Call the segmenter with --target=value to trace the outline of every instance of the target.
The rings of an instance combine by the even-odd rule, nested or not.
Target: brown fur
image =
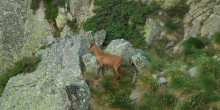
[[[97,58],[98,63],[99,61],[100,66],[98,70],[98,72],[96,77],[98,80],[99,76],[99,72],[101,68],[102,69],[102,73],[104,76],[104,65],[106,65],[114,68],[116,75],[115,81],[116,80],[119,78],[119,74],[118,70],[119,68],[122,72],[124,70],[119,66],[121,66],[123,62],[122,58],[116,55],[111,54],[103,52],[100,52],[98,49],[97,45],[93,43],[91,45],[90,51],[93,50],[94,50]],[[121,79],[123,78],[122,76]]]

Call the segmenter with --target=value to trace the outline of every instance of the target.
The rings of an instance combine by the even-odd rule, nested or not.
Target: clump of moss
[[[11,67],[6,69],[6,72],[4,73],[3,74],[0,78],[0,92],[4,92],[3,91],[7,83],[10,78],[17,75],[21,73],[29,73],[34,71],[34,69],[35,71],[37,67],[41,60],[41,56],[33,56],[31,57],[24,57],[20,60],[14,63],[15,64]]]
[[[43,45],[38,49],[43,50],[41,49],[46,49],[46,45]]]

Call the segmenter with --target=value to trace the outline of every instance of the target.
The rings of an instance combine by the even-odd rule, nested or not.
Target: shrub
[[[131,16],[131,22],[139,24],[144,24],[145,22],[145,15],[155,10],[154,6],[148,6],[150,5],[140,3],[133,0],[132,1],[124,0],[95,0],[93,4],[99,8],[97,8],[92,11],[96,14],[87,20],[83,25],[83,29],[87,31],[91,30],[94,31],[102,30],[102,29],[106,30],[107,34],[106,35],[105,45],[109,43],[110,43],[110,41],[114,39],[123,38],[129,40],[133,43],[136,42],[135,46],[139,46],[136,44],[143,43],[143,41],[142,34],[140,34],[140,30],[136,29],[135,25],[129,25],[129,20]],[[136,39],[134,40],[130,40],[132,39]]]
[[[190,36],[187,40],[183,41],[181,45],[183,46],[182,54],[183,53],[185,55],[191,55],[196,52],[195,51],[195,50],[202,49],[205,47],[205,44],[203,43],[204,42],[199,39],[191,37]]]
[[[169,19],[168,19],[165,24],[166,28],[167,28],[172,31],[177,29],[178,27],[179,29],[179,22],[177,21],[173,21]]]
[[[68,19],[67,24],[71,29],[76,29],[77,27],[74,22],[73,22],[69,20]]]
[[[20,60],[14,63],[14,65],[10,68],[6,68],[6,72],[4,73],[3,74],[0,78],[0,92],[4,90],[3,89],[6,85],[8,81],[11,77],[15,76],[23,72],[24,73],[28,73],[32,72],[36,69],[38,65],[41,60],[41,56],[35,56],[31,57],[24,57]]]
[[[182,1],[176,6],[166,10],[167,14],[172,17],[175,16],[181,18],[189,11],[189,6],[184,3],[184,1]]]
[[[51,3],[46,5],[45,15],[45,19],[50,20],[55,20],[58,15],[58,5],[57,4],[53,4]]]

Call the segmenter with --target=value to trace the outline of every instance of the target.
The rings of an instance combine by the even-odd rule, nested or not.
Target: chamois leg
[[[122,80],[125,75],[124,70],[123,68],[119,67],[119,69],[122,73],[120,80]]]
[[[97,73],[96,78],[97,79],[99,79],[100,75],[99,76],[100,69],[103,67],[100,66]]]
[[[116,72],[116,77],[114,81],[116,81],[119,77],[118,67],[114,66],[115,74]]]
[[[100,77],[99,72],[100,74],[100,69],[104,68],[103,67],[103,63],[102,65],[101,63],[97,73],[96,78],[97,79]]]

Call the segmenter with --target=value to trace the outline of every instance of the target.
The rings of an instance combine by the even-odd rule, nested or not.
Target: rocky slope
[[[42,54],[42,61],[35,72],[25,75],[21,74],[11,78],[6,87],[3,95],[0,99],[0,109],[6,110],[9,109],[22,109],[26,110],[33,109],[57,109],[61,110],[68,109],[88,109],[89,105],[88,101],[90,98],[91,94],[88,87],[83,78],[82,61],[83,60],[87,70],[92,70],[95,74],[98,67],[95,56],[91,55],[88,50],[90,42],[87,38],[92,36],[100,47],[104,41],[106,33],[104,31],[100,31],[100,33],[84,32],[82,25],[87,19],[94,15],[91,9],[94,9],[93,0],[69,0],[70,10],[59,8],[59,13],[56,21],[61,33],[61,37],[56,39],[52,36],[54,29],[44,18],[44,5],[42,1],[38,10],[36,10],[36,14],[29,8],[32,0],[22,0],[18,1],[10,0],[1,0],[0,3],[0,27],[0,66],[0,76],[6,67],[24,56],[28,56],[34,54],[38,55]],[[220,0],[186,0],[186,4],[189,5],[189,12],[183,17],[183,30],[184,32],[181,39],[186,40],[189,36],[196,37],[209,37],[214,33],[220,31]],[[123,58],[128,65],[134,64],[139,71],[151,65],[141,50],[134,49],[130,43],[122,39],[113,40],[106,48],[106,52],[112,53],[123,57]],[[145,32],[144,36],[147,43],[152,43],[156,39],[164,39],[164,36],[169,33],[165,31],[164,21],[153,17],[147,19],[143,27]],[[148,3],[155,1],[161,5],[162,9],[166,9],[179,4],[180,0],[139,0]],[[69,33],[71,30],[67,23],[69,20],[75,22],[80,30],[79,33],[85,35],[85,36]],[[175,35],[171,35],[174,37],[167,45],[164,49],[176,46],[175,51],[178,51],[179,47],[180,47],[179,42]],[[41,45],[45,45],[48,47],[44,50],[37,50]],[[140,94],[135,92],[133,97],[140,96]],[[159,15],[164,16],[164,13],[157,12]],[[161,78],[157,78],[159,83]],[[166,79],[161,82],[167,82]]]
[[[24,56],[28,56],[32,54],[36,48],[45,37],[52,34],[53,30],[53,29],[49,24],[44,18],[44,11],[45,9],[42,3],[40,4],[40,8],[36,11],[36,15],[34,15],[32,10],[29,8],[31,1],[31,0],[14,1],[12,0],[1,0],[0,6],[2,11],[0,13],[0,61],[0,65],[3,65],[0,68],[0,75],[1,75],[5,68],[13,62],[14,62],[20,59]]]
[[[50,46],[43,50],[37,50],[36,55],[42,55],[42,60],[37,69],[37,70],[32,73],[25,75],[21,74],[14,77],[9,80],[2,96],[0,99],[0,106],[1,110],[5,110],[20,109],[24,110],[37,109],[44,110],[48,109],[55,110],[65,110],[73,108],[74,109],[79,109],[83,110],[88,109],[88,101],[90,98],[90,92],[88,87],[84,80],[81,68],[81,56],[88,53],[89,44],[87,39],[85,37],[71,33],[62,38],[55,39],[53,42],[48,42],[49,40],[45,39],[44,44],[50,43]]]

